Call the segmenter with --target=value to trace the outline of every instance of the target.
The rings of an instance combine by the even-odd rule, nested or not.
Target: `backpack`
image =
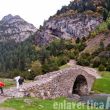
[[[24,81],[24,79],[25,78],[21,77],[20,78],[18,81],[20,85],[22,85]]]

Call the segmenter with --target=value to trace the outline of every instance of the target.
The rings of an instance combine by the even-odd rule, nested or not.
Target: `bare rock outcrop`
[[[36,34],[36,38],[35,40],[36,44],[44,45],[49,43],[51,41],[56,38],[70,39],[77,38],[88,37],[89,33],[94,30],[95,30],[98,25],[103,21],[103,18],[101,14],[102,12],[102,8],[103,8],[102,4],[104,0],[74,0],[73,2],[72,0],[68,6],[64,6],[59,10],[57,12],[54,16],[52,16],[46,21],[45,21],[43,26],[41,26],[39,30]]]
[[[87,37],[91,31],[95,29],[103,20],[101,16],[95,16],[84,14],[80,14],[82,13],[78,14],[77,14],[69,16],[58,18],[53,18],[49,20],[44,23],[43,29],[39,30],[36,35],[36,44],[45,44],[50,43],[48,42],[53,40],[51,39],[60,38],[69,39],[73,38],[77,38],[77,37],[81,38],[83,37]]]
[[[24,20],[19,16],[18,15],[14,16],[13,16],[10,14],[4,17],[3,18],[0,22],[0,42],[8,41],[10,40],[14,40],[16,42],[20,42],[24,41],[30,36],[34,34],[37,30],[33,25],[29,23]]]

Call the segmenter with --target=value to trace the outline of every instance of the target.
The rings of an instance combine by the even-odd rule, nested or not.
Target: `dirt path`
[[[19,92],[15,87],[10,87],[12,88],[6,89],[4,91],[4,95],[0,95],[0,104],[7,100],[8,99],[13,98],[13,96],[11,95],[15,94],[17,98],[18,91]],[[0,108],[0,110],[1,110],[1,109]]]
[[[0,96],[0,104],[4,102],[4,101],[8,99],[8,97]],[[1,110],[1,109],[0,108],[0,110]]]

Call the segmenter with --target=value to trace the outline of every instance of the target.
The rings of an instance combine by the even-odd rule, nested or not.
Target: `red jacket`
[[[0,87],[4,87],[6,85],[2,82],[0,82]]]

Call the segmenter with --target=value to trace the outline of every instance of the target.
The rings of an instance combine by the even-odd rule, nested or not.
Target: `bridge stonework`
[[[64,96],[67,96],[75,93],[73,93],[73,88],[75,84],[76,79],[81,83],[84,83],[79,81],[82,79],[77,79],[79,75],[84,77],[87,84],[86,85],[86,89],[84,89],[84,92],[81,93],[83,94],[81,95],[86,95],[90,93],[92,86],[94,82],[97,77],[93,74],[96,74],[96,71],[92,70],[88,68],[84,68],[79,66],[76,67],[73,67],[62,70],[57,71],[48,73],[44,75],[38,76],[35,78],[35,81],[30,83],[23,86],[23,90],[25,91],[24,94],[25,95],[27,94],[33,97],[42,98],[44,99],[53,98]],[[82,91],[83,91],[83,87],[83,85],[81,85],[82,87]],[[92,72],[92,74],[89,73]]]

